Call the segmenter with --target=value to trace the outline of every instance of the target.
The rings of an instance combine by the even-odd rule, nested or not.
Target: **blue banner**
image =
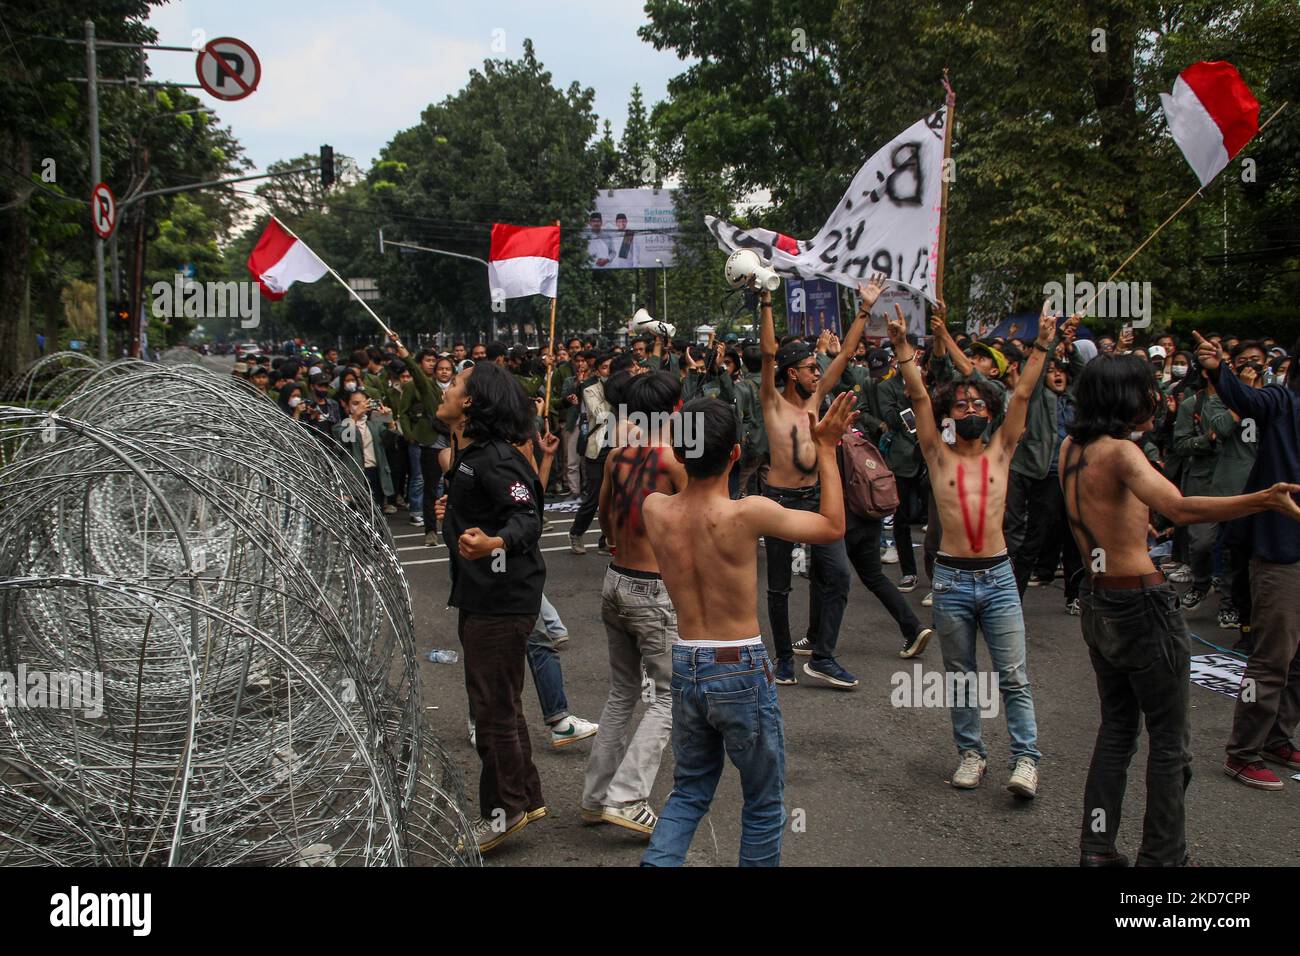
[[[827,329],[839,336],[843,335],[840,318],[839,285],[829,280],[819,279],[805,280],[791,278],[785,280],[787,320],[790,334],[814,338]]]

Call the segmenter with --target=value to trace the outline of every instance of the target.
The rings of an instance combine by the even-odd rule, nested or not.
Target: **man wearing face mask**
[[[1217,496],[1231,496],[1242,493],[1255,462],[1258,447],[1256,422],[1245,420],[1226,405],[1217,392],[1206,405],[1210,428],[1220,447],[1211,484],[1211,493]],[[1222,573],[1214,585],[1220,599],[1218,622],[1219,629],[1238,629],[1245,625],[1245,636],[1250,634],[1249,546],[1229,524],[1220,524],[1217,528],[1216,544],[1220,549],[1223,564]],[[1232,351],[1230,360],[1238,381],[1249,389],[1264,388],[1263,365],[1265,353],[1258,341],[1240,341]]]
[[[1012,771],[1007,788],[1019,798],[1033,798],[1037,793],[1039,759],[1035,711],[1027,673],[1024,624],[1015,572],[1005,546],[1003,523],[1011,461],[1025,428],[1029,405],[1056,333],[1057,322],[1044,305],[1030,356],[1009,402],[1003,422],[986,444],[984,436],[990,421],[1000,410],[1001,394],[985,381],[958,381],[939,388],[932,403],[916,364],[916,353],[905,337],[906,324],[900,308],[887,327],[916,417],[918,443],[930,469],[931,483],[943,530],[933,578],[935,628],[940,638],[949,685],[966,692],[950,701],[954,736],[961,761],[950,782],[960,790],[978,787],[986,771],[986,748],[982,739],[980,709],[975,705],[976,629],[982,630],[997,675],[1010,738]]]
[[[759,396],[769,440],[770,465],[765,496],[792,510],[817,511],[821,497],[816,451],[810,423],[841,376],[865,328],[869,312],[883,290],[886,278],[878,274],[866,285],[859,285],[860,307],[844,341],[844,349],[832,360],[824,377],[813,349],[803,342],[789,342],[778,350],[769,291],[760,292],[761,320],[762,379]],[[838,689],[849,690],[858,686],[858,679],[839,664],[833,656],[851,585],[850,566],[843,540],[811,546],[810,585],[816,592],[813,601],[819,631],[814,642],[806,637],[792,644],[789,619],[793,542],[766,537],[768,610],[776,656],[775,683],[794,685],[793,655],[800,652],[812,658],[803,668],[805,675]]]
[[[1254,645],[1244,675],[1256,693],[1239,697],[1228,742],[1225,774],[1256,789],[1283,790],[1284,782],[1263,764],[1264,759],[1284,768],[1284,773],[1300,772],[1300,751],[1292,744],[1300,716],[1300,537],[1294,525],[1277,515],[1259,514],[1245,520],[1241,538],[1249,546]],[[1300,370],[1295,367],[1294,355],[1300,354],[1300,342],[1293,350],[1292,365],[1285,380],[1260,388],[1258,372],[1247,382],[1246,367],[1235,375],[1220,349],[1198,337],[1198,356],[1229,408],[1255,425],[1258,453],[1245,489],[1266,488],[1271,481],[1300,481]],[[1239,345],[1238,358],[1246,349]]]

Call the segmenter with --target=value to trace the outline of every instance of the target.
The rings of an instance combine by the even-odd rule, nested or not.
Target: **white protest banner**
[[[1238,696],[1242,679],[1245,672],[1245,661],[1232,655],[1217,653],[1191,656],[1190,663],[1190,675],[1191,681],[1205,688],[1234,698]]]
[[[942,108],[916,123],[877,152],[860,169],[823,227],[812,240],[800,240],[764,229],[743,230],[715,217],[705,216],[705,222],[724,252],[746,247],[755,249],[779,274],[804,278],[825,278],[853,288],[877,272],[885,274],[892,282],[909,287],[934,303],[940,227],[946,108]]]

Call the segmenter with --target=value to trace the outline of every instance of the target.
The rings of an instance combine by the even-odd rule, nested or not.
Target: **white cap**
[[[1163,359],[1167,356],[1167,352],[1162,346],[1154,345],[1147,349],[1149,358],[1159,358]]]

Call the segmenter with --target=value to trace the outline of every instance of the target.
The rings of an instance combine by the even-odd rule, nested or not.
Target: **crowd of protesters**
[[[728,755],[740,771],[746,794],[741,863],[779,863],[784,751],[775,687],[806,679],[846,691],[859,683],[833,656],[854,572],[900,628],[900,657],[917,657],[937,635],[948,675],[975,672],[977,630],[983,633],[998,676],[1011,746],[1009,791],[1030,800],[1038,789],[1038,745],[1021,610],[1025,592],[1063,579],[1064,613],[1080,616],[1098,682],[1102,720],[1085,799],[1081,863],[1123,866],[1113,833],[1089,827],[1089,807],[1118,812],[1143,713],[1151,736],[1148,809],[1139,864],[1179,865],[1187,861],[1182,799],[1190,778],[1186,690],[1189,647],[1182,615],[1215,600],[1218,628],[1232,631],[1255,693],[1238,701],[1224,770],[1237,781],[1267,791],[1284,787],[1265,762],[1300,771],[1293,737],[1300,714],[1300,514],[1286,485],[1300,482],[1300,373],[1278,340],[1222,334],[1093,334],[1076,318],[1044,315],[1031,338],[976,338],[951,331],[940,309],[923,337],[907,333],[900,313],[874,341],[862,334],[881,285],[861,286],[862,308],[846,333],[776,337],[766,293],[758,336],[698,344],[647,334],[613,347],[575,336],[540,349],[489,341],[410,353],[397,342],[312,359],[252,357],[233,373],[354,461],[386,515],[405,510],[429,546],[448,545],[476,748],[483,762],[475,838],[484,852],[546,813],[520,704],[524,664],[530,664],[555,746],[595,737],[581,802],[583,820],[631,829],[650,838],[646,864],[680,863]],[[555,649],[568,632],[543,592],[546,570],[537,539],[552,524],[542,504],[571,499],[570,550],[585,555],[584,535],[598,521],[597,552],[612,557],[601,597],[610,655],[611,694],[598,724],[569,715]],[[1098,513],[1079,493],[1080,472],[1116,442],[1145,460],[1118,478],[1140,518],[1132,575],[1113,564],[1128,545],[1096,546]],[[692,546],[733,557],[728,570],[755,580],[728,593],[756,595],[756,547],[765,549],[770,641],[763,643],[754,606],[711,615],[682,569],[694,565]],[[715,692],[759,695],[750,731],[763,743],[742,755],[694,691],[708,681]],[[952,786],[979,787],[988,763],[976,706],[950,706],[958,761]],[[671,734],[678,777],[661,820],[648,801]],[[669,538],[665,529],[708,513],[728,523],[710,544]],[[788,598],[796,575],[810,579],[810,619],[802,638],[791,636]],[[686,455],[679,431],[644,425],[674,413],[700,419],[698,455]],[[917,588],[924,569],[933,624],[924,624],[901,595]],[[1155,612],[1163,616],[1151,643],[1130,639]],[[638,699],[650,705],[633,729]]]

